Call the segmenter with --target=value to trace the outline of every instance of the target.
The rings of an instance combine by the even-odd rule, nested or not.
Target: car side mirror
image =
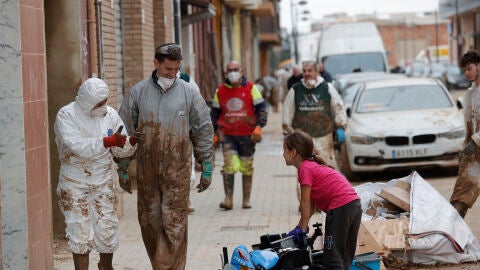
[[[457,108],[459,109],[463,109],[464,107],[464,97],[458,97],[457,100]]]
[[[347,117],[350,117],[351,115],[351,108],[349,107],[346,109],[346,113]]]

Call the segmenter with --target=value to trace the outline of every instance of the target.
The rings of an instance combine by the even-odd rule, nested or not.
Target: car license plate
[[[392,158],[407,158],[422,157],[426,155],[427,153],[427,149],[425,148],[421,148],[419,149],[408,149],[396,150],[392,150]]]

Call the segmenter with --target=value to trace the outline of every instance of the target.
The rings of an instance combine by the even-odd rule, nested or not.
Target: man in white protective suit
[[[131,136],[127,138],[126,129],[123,129],[124,124],[116,111],[107,105],[107,101],[109,94],[109,88],[103,80],[96,78],[90,78],[82,83],[77,93],[76,100],[61,108],[57,114],[54,126],[55,139],[58,149],[61,163],[57,191],[60,207],[65,219],[68,242],[73,254],[75,270],[88,270],[90,252],[94,247],[100,254],[99,269],[112,270],[113,252],[119,248],[118,231],[118,221],[115,203],[117,194],[113,177],[113,157],[125,157],[133,155],[135,151],[135,138]]]

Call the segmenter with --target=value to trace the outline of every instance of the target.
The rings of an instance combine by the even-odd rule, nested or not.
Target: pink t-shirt
[[[359,199],[359,197],[354,189],[348,181],[342,174],[327,166],[321,165],[313,161],[305,160],[298,170],[298,180],[301,185],[307,185],[311,187],[311,198],[319,210],[328,211],[345,205],[354,200]]]

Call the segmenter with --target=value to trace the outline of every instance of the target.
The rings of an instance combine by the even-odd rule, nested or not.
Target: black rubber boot
[[[89,264],[89,254],[79,254],[73,253],[73,258],[75,270],[88,270]]]
[[[100,253],[100,261],[98,264],[98,266],[99,270],[113,270],[112,262],[113,258],[113,253]]]

